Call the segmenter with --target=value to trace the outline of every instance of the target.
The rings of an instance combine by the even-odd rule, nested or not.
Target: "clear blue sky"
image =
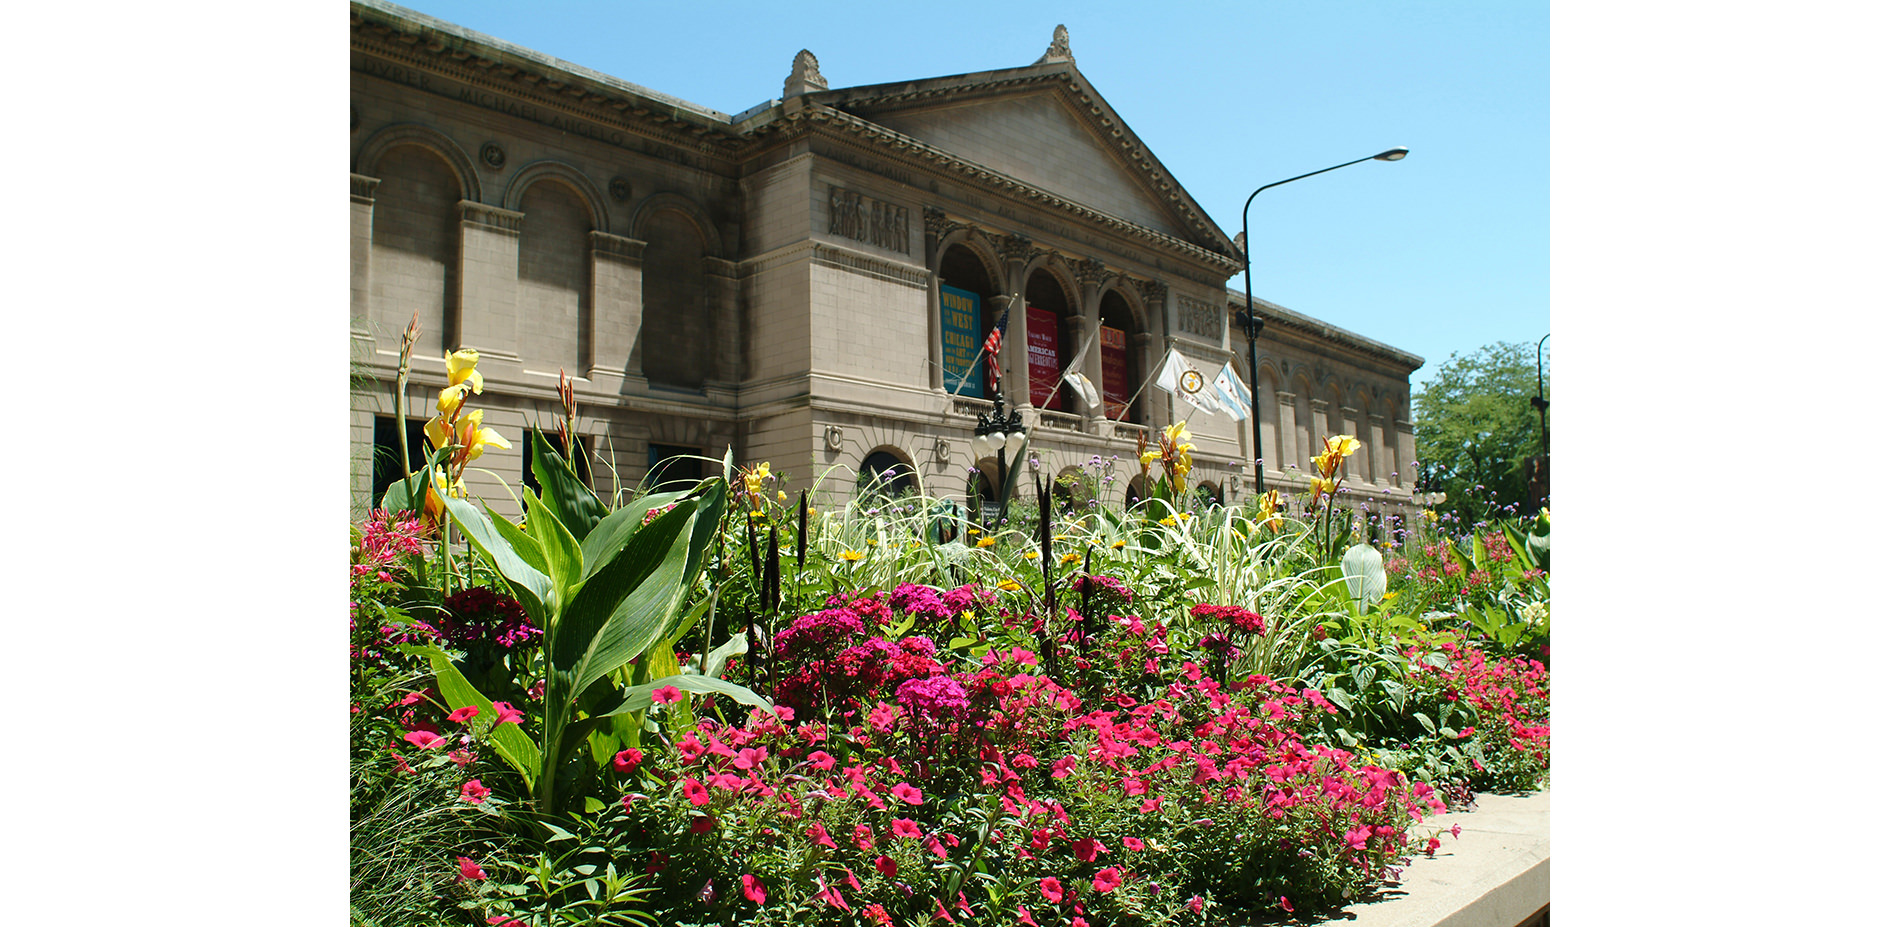
[[[1136,3],[983,2],[943,5],[868,3],[434,2],[414,0],[412,9],[723,112],[736,113],[777,96],[796,52],[809,47],[833,88],[1028,65],[1043,53],[1058,22],[1067,25],[1078,67],[1199,203],[1231,236],[1242,231],[1241,206],[1256,187],[1405,144],[1413,153],[1401,163],[1368,162],[1266,191],[1255,199],[1249,220],[1255,242],[1254,294],[1424,357],[1415,388],[1449,355],[1496,341],[1534,342],[1549,331],[1549,18],[1544,4],[1528,2],[1192,3],[1168,8]]]

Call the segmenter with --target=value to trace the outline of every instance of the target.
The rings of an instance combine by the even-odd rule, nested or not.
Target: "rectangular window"
[[[660,489],[684,489],[701,479],[702,462],[698,457],[702,453],[699,448],[656,444],[650,444],[646,486],[649,491]]]
[[[379,415],[374,417],[372,460],[372,490],[370,509],[380,508],[383,497],[389,486],[403,477],[401,451],[397,437],[396,417]],[[424,437],[424,420],[410,419],[407,424],[410,468],[420,470],[426,463],[431,452]]]

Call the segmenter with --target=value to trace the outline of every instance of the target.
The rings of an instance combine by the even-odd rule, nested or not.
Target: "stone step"
[[[1403,872],[1398,886],[1386,888],[1370,900],[1346,906],[1339,916],[1319,924],[1350,924],[1354,927],[1547,927],[1550,889],[1549,790],[1529,795],[1478,794],[1473,810],[1435,815],[1415,826],[1415,832],[1446,831],[1434,858],[1418,857]],[[1448,831],[1454,825],[1460,826],[1460,836],[1454,839]]]

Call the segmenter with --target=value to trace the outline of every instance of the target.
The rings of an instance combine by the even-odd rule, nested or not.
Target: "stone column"
[[[1399,421],[1394,423],[1397,436],[1398,465],[1394,468],[1400,473],[1400,485],[1408,489],[1415,489],[1417,472],[1412,465],[1416,458],[1416,453],[1412,421]]]
[[[1308,458],[1322,455],[1326,446],[1326,440],[1333,432],[1330,416],[1330,405],[1326,400],[1309,399],[1309,406],[1311,413],[1311,424],[1307,452],[1301,456]]]
[[[1081,371],[1100,392],[1104,382],[1102,367],[1101,345],[1099,336],[1101,287],[1107,276],[1107,269],[1099,260],[1087,259],[1080,266],[1079,274],[1082,290],[1082,339],[1095,338],[1089,343],[1081,364]],[[1092,431],[1089,425],[1101,419],[1106,410],[1105,406],[1101,408],[1084,410],[1085,430]]]
[[[354,338],[370,338],[371,249],[372,245],[374,189],[381,181],[377,178],[351,173],[350,327]]]
[[[1340,419],[1340,433],[1350,435],[1360,440],[1361,448],[1342,462],[1341,481],[1348,477],[1361,482],[1369,482],[1366,465],[1366,438],[1361,427],[1361,419],[1360,410],[1342,405],[1339,409]]]
[[[600,231],[591,231],[590,238],[592,253],[591,307],[591,329],[588,333],[587,376],[596,391],[620,394],[629,380],[644,385],[639,356],[634,346],[642,321],[642,256],[645,242]]]
[[[523,213],[464,200],[459,203],[461,237],[456,278],[456,316],[449,340],[454,346],[479,349],[485,361],[491,358],[517,365],[521,360],[515,343],[520,233]]]
[[[1028,378],[1027,321],[1027,301],[1022,295],[1026,287],[1026,267],[1034,246],[1028,237],[1013,233],[1003,241],[1001,250],[1005,259],[1008,285],[1004,300],[1015,303],[1014,316],[1005,335],[1005,348],[1007,356],[1006,393],[1011,406],[1027,413],[1033,411]],[[1009,301],[1010,296],[1022,297]]]
[[[1369,436],[1367,441],[1369,453],[1368,480],[1376,485],[1394,486],[1394,478],[1387,468],[1388,458],[1384,437],[1386,421],[1384,416],[1370,413],[1367,417]]]
[[[1295,410],[1295,395],[1290,392],[1281,391],[1275,393],[1279,424],[1279,440],[1280,468],[1283,472],[1288,465],[1300,469],[1303,461],[1297,453],[1295,442],[1297,436]]]
[[[1154,338],[1152,333],[1162,333],[1168,331],[1166,324],[1166,309],[1168,298],[1168,285],[1163,281],[1140,281],[1138,286],[1148,318],[1147,332],[1151,334],[1143,343],[1142,369],[1151,373],[1154,365],[1158,364],[1164,354],[1165,343]],[[1173,395],[1159,389],[1159,385],[1151,385],[1149,390],[1143,394],[1147,399],[1143,423],[1151,428],[1165,419],[1172,423],[1174,410],[1170,407],[1170,414],[1165,416],[1158,413],[1158,407],[1164,401],[1161,397]]]
[[[944,383],[942,313],[939,247],[948,226],[947,217],[941,209],[926,205],[922,211],[924,231],[924,256],[928,282],[924,294],[926,301],[926,328],[928,335],[929,355],[926,367],[929,389],[948,393]]]
[[[380,179],[352,173],[351,177],[350,314],[351,364],[369,366],[374,360],[374,341],[370,330],[371,256],[373,221],[373,192]],[[381,382],[372,380],[361,389],[353,385],[351,392],[350,443],[351,518],[359,517],[371,500],[373,468],[372,454],[375,399],[370,390],[380,390]],[[351,384],[363,382],[352,375]]]

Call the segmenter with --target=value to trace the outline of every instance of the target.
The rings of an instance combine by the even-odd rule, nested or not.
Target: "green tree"
[[[1526,510],[1529,500],[1528,459],[1543,453],[1538,415],[1531,401],[1539,392],[1537,358],[1532,344],[1497,342],[1468,355],[1455,354],[1414,394],[1413,408],[1421,489],[1446,493],[1447,500],[1440,510],[1454,512],[1465,526],[1481,520],[1536,514]],[[1549,370],[1546,356],[1543,396],[1549,398]]]

